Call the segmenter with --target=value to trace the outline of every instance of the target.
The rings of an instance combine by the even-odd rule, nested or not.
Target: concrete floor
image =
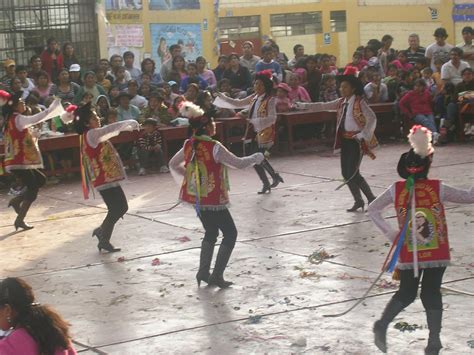
[[[32,231],[15,233],[12,225],[14,217],[13,211],[5,208],[9,196],[0,195],[0,278],[19,275],[32,284],[40,302],[54,305],[70,323],[77,350],[82,354],[372,354],[380,354],[372,342],[372,325],[397,287],[387,274],[364,303],[344,317],[324,319],[323,315],[342,312],[362,295],[377,275],[388,250],[387,241],[363,213],[348,213],[344,210],[353,204],[348,189],[334,190],[340,183],[339,159],[328,150],[321,149],[291,156],[277,157],[271,160],[286,182],[267,196],[256,195],[260,183],[253,169],[230,172],[232,213],[239,231],[238,241],[225,277],[235,282],[234,287],[224,290],[207,287],[198,288],[195,282],[202,228],[192,209],[181,205],[169,212],[156,212],[174,205],[179,189],[169,174],[155,174],[142,177],[132,175],[123,185],[130,204],[129,213],[117,225],[112,242],[124,249],[119,254],[99,254],[90,233],[105,217],[105,207],[100,197],[86,201],[82,199],[79,180],[45,187],[26,220],[36,226]],[[453,264],[444,275],[445,286],[474,293],[473,206],[449,204],[447,209]],[[443,354],[474,354],[467,342],[474,339],[474,313],[472,297],[444,290]],[[427,340],[428,332],[421,302],[417,301],[399,315],[389,330],[389,354],[422,354]],[[473,143],[437,147],[431,175],[455,186],[469,188],[474,177]],[[382,145],[375,161],[364,159],[362,171],[377,195],[396,179],[396,167],[400,154],[409,148],[403,144]],[[308,256],[321,249],[334,256],[320,264],[309,263]],[[424,328],[404,333],[392,327],[399,321],[420,325]],[[386,212],[394,224],[394,210]],[[160,265],[151,265],[156,257]]]

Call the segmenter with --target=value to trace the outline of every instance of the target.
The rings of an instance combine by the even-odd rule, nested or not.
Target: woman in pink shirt
[[[21,279],[17,278],[6,278],[0,284],[0,329],[10,332],[5,338],[0,340],[0,355],[38,355],[42,354],[61,355],[76,355],[76,351],[72,347],[68,329],[69,325],[61,317],[61,316],[49,307],[35,302],[35,298],[31,286]]]
[[[390,63],[391,64],[396,66],[398,70],[407,71],[411,70],[413,69],[413,65],[408,62],[407,51],[405,50],[401,50],[398,55],[398,59],[395,60]]]
[[[300,84],[300,80],[298,75],[292,72],[289,76],[288,83],[290,90],[288,94],[288,96],[292,103],[297,102],[311,102],[311,99],[308,93],[304,87],[299,85]]]

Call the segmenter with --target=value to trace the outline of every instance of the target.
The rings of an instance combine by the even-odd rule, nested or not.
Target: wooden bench
[[[247,124],[247,120],[239,116],[228,118],[217,118],[216,121],[222,123],[223,126],[224,140],[220,141],[225,144],[227,148],[231,149],[230,148],[232,144],[242,144]]]

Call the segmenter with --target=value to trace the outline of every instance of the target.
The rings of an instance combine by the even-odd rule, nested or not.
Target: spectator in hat
[[[135,57],[134,53],[130,51],[126,51],[123,55],[125,69],[130,73],[132,79],[137,80],[139,79],[142,72],[141,70],[135,67],[134,66],[134,61]]]
[[[131,98],[130,94],[121,91],[117,97],[118,105],[117,109],[118,117],[117,116],[118,121],[122,121],[131,119],[139,121],[138,120],[140,116],[140,112],[139,108],[134,105],[130,103]]]
[[[304,58],[305,56],[304,50],[304,46],[300,44],[296,44],[293,48],[294,56],[294,58],[288,61],[288,67],[291,71],[292,70],[294,69],[296,64],[300,58]]]
[[[254,54],[254,46],[252,42],[250,41],[245,41],[242,46],[242,50],[243,54],[240,58],[240,64],[248,69],[253,79],[256,71],[256,65],[257,63],[261,58],[255,55]]]
[[[4,62],[4,66],[5,74],[0,80],[0,85],[4,87],[6,91],[11,84],[11,80],[16,77],[15,67],[16,69],[16,64],[14,60],[10,59],[6,59]]]
[[[69,71],[70,81],[77,84],[77,85],[82,86],[83,84],[81,77],[81,68],[79,64],[72,64],[69,69]]]
[[[457,47],[461,48],[462,49],[464,54],[463,55],[462,59],[468,62],[471,68],[474,68],[474,47],[472,43],[472,38],[474,34],[474,30],[471,26],[467,26],[462,29],[462,34],[464,42],[457,45]]]
[[[162,145],[162,138],[158,128],[157,121],[153,118],[147,118],[143,124],[143,131],[140,131],[139,135],[140,135],[136,143],[139,163],[139,175],[141,176],[146,175],[146,168],[152,167],[153,158],[156,158],[160,173],[169,173],[169,168],[165,165],[163,156]]]
[[[441,78],[445,83],[450,82],[456,85],[462,81],[462,77],[461,74],[464,69],[470,68],[469,64],[461,59],[463,55],[463,50],[457,47],[453,47],[450,52],[450,60],[443,65],[441,69]]]
[[[429,45],[426,49],[425,56],[429,62],[431,68],[435,73],[436,69],[434,61],[439,58],[445,63],[449,61],[450,57],[450,52],[453,47],[451,44],[445,43],[448,36],[446,29],[442,28],[437,28],[434,33],[435,42]]]
[[[54,82],[56,81],[60,70],[64,67],[64,63],[63,56],[59,48],[58,41],[54,38],[49,38],[47,41],[47,45],[46,49],[42,52],[41,56],[42,65],[42,69],[47,72],[51,80]]]

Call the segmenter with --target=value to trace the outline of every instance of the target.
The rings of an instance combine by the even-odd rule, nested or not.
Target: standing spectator
[[[451,44],[445,43],[448,36],[446,29],[442,28],[437,28],[434,33],[435,42],[430,45],[426,48],[425,56],[429,62],[431,67],[434,72],[436,69],[434,65],[434,61],[439,58],[445,63],[449,60],[450,56],[450,52],[453,47]]]
[[[63,60],[64,64],[63,68],[69,69],[72,64],[78,64],[79,62],[74,53],[74,49],[73,45],[69,42],[65,42],[63,46]],[[62,70],[62,68],[59,69]]]
[[[170,125],[170,122],[173,118],[169,112],[168,113],[168,109],[164,103],[164,97],[158,92],[154,92],[150,94],[148,106],[142,110],[141,121],[149,118],[153,118],[156,122],[159,127],[165,127]]]
[[[36,76],[42,71],[42,64],[41,57],[37,55],[33,55],[30,59],[30,65],[31,69],[29,73],[28,72],[28,76],[33,82],[37,80]]]
[[[279,64],[282,70],[282,71],[288,69],[288,63],[289,59],[285,53],[281,52],[279,47],[273,39],[267,39],[266,43],[265,41],[265,46],[270,45],[273,50],[273,53],[275,61]],[[256,69],[256,72],[259,72],[261,70]],[[262,51],[262,55],[263,57],[263,53]]]
[[[130,105],[131,95],[125,92],[119,92],[121,93],[117,96],[117,100],[119,104],[118,108],[117,106],[118,118],[117,116],[118,121],[122,121],[132,119],[138,121],[140,116],[140,112],[139,108],[131,104]]]
[[[127,87],[127,91],[131,98],[129,103],[135,106],[136,106],[141,110],[145,108],[148,104],[148,102],[146,98],[138,94],[138,84],[136,80],[133,79],[128,82]]]
[[[415,65],[418,58],[419,59],[425,59],[425,53],[426,49],[424,47],[420,46],[420,42],[419,35],[415,33],[413,33],[409,35],[408,39],[409,47],[407,50],[407,54],[408,62],[413,65]]]
[[[471,68],[474,68],[474,47],[472,43],[472,39],[474,32],[473,28],[471,26],[467,26],[462,29],[462,34],[464,42],[457,45],[457,47],[461,48],[462,49],[464,54],[463,55],[462,59],[463,59],[468,62]]]
[[[223,75],[229,64],[229,60],[227,56],[225,55],[220,55],[218,59],[218,63],[216,67],[216,68],[213,69],[213,72],[217,81],[218,82],[219,82],[223,79]]]
[[[330,56],[327,54],[323,54],[320,59],[321,65],[320,70],[322,74],[328,74],[337,75],[337,68],[331,65],[331,63]]]
[[[22,65],[18,65],[15,70],[17,78],[20,80],[21,84],[21,89],[23,92],[22,99],[26,101],[26,98],[33,89],[34,87],[34,83],[31,79],[27,77],[27,70],[26,66]]]
[[[381,66],[384,73],[387,73],[388,68],[388,64],[394,60],[395,60],[396,56],[395,49],[391,48],[393,41],[393,36],[387,34],[383,36],[381,41],[382,45],[378,52],[378,56],[380,63]]]
[[[79,85],[80,86],[84,85],[83,84],[81,77],[81,68],[79,64],[72,64],[69,69],[69,71],[70,81],[75,83]]]
[[[196,60],[197,72],[201,78],[205,80],[209,89],[215,89],[217,84],[217,81],[213,71],[208,69],[207,68],[207,62],[205,58],[201,56],[200,56],[196,58]]]
[[[52,86],[48,73],[44,71],[41,71],[37,76],[37,80],[35,83],[35,88],[31,92],[35,92],[39,95],[40,99],[40,103],[43,104],[47,97],[51,95],[50,93]]]
[[[316,57],[312,55],[309,55],[306,61],[307,77],[307,83],[305,87],[310,96],[312,102],[316,102],[319,100],[320,92],[320,86],[322,78],[322,74],[318,68],[318,61]]]
[[[399,105],[401,112],[416,123],[428,128],[433,133],[433,143],[437,145],[439,133],[438,135],[437,130],[434,118],[432,106],[432,100],[431,95],[426,86],[426,82],[422,79],[417,79],[415,82],[414,89],[405,94],[400,100]]]
[[[160,74],[156,72],[156,65],[154,60],[150,58],[146,58],[142,61],[141,66],[141,75],[146,74],[150,75],[150,83],[152,86],[156,86],[160,85],[163,81],[161,76]]]
[[[240,58],[240,64],[248,69],[253,79],[256,71],[256,64],[260,59],[261,58],[253,54],[254,48],[254,44],[250,41],[245,41],[242,46],[243,55]]]
[[[388,101],[388,89],[386,85],[382,82],[382,78],[379,72],[375,70],[369,70],[369,77],[370,81],[364,88],[365,95],[369,103],[380,103]]]
[[[434,63],[435,65],[436,71],[433,72],[432,77],[436,85],[436,93],[440,93],[443,88],[444,84],[444,82],[441,78],[441,69],[444,63],[443,63],[442,59],[438,58],[439,59],[436,59]]]
[[[451,59],[442,66],[441,71],[441,78],[445,83],[450,82],[456,85],[462,81],[461,73],[465,68],[470,68],[469,63],[468,63],[460,59],[463,55],[463,51],[461,48],[455,47],[451,49],[450,54]]]
[[[356,67],[359,72],[364,69],[367,65],[367,60],[365,60],[362,52],[360,51],[355,51],[353,54],[352,58],[352,62],[346,65],[346,69],[349,65],[350,66]]]
[[[169,47],[169,51],[171,55],[171,58],[170,58],[161,64],[161,77],[164,81],[168,81],[173,80],[168,76],[171,74],[173,63],[174,58],[178,56],[180,56],[184,59],[181,55],[182,47],[178,44],[174,44]]]
[[[11,86],[11,80],[16,77],[15,67],[16,69],[16,64],[14,60],[10,59],[6,59],[4,62],[4,66],[5,74],[0,80],[0,86],[4,86],[6,91],[6,89]]]
[[[112,82],[114,82],[116,78],[116,73],[118,69],[119,68],[123,67],[123,61],[122,56],[118,55],[119,54],[115,54],[111,56],[110,61],[110,69],[107,73],[107,79],[108,79]],[[132,79],[130,74],[125,68],[125,73],[124,78],[125,82],[127,82]]]
[[[466,68],[462,71],[461,75],[462,77],[462,81],[456,85],[456,92],[459,93],[467,91],[474,91],[474,84],[473,69],[471,68]]]
[[[283,79],[283,73],[281,65],[273,59],[275,55],[274,48],[271,46],[266,45],[261,48],[262,55],[262,59],[256,63],[256,72],[260,72],[264,70],[271,70],[273,76],[277,78],[278,82],[281,82]]]
[[[379,58],[375,55],[378,53],[378,49],[377,44],[374,44],[374,46],[367,46],[365,49],[365,56],[367,59],[367,69],[370,69],[378,71],[380,73],[381,77],[385,77],[385,72],[384,72],[379,60]]]
[[[207,89],[207,82],[198,74],[197,65],[198,64],[192,63],[188,63],[187,70],[187,76],[183,79],[181,80],[180,87],[180,91],[184,93],[187,89],[190,83],[194,83],[198,84],[199,88],[203,90]]]
[[[58,78],[58,83],[53,85],[50,91],[51,95],[61,98],[62,103],[69,102],[73,102],[76,96],[80,89],[80,86],[75,83],[70,81],[69,73],[67,69],[63,68],[60,72]]]
[[[295,66],[299,59],[304,57],[305,55],[304,50],[304,46],[300,44],[296,44],[293,48],[294,56],[295,54],[294,58],[289,61],[288,62],[288,68],[291,70],[293,70]]]
[[[150,167],[152,159],[156,157],[158,165],[160,168],[160,173],[166,173],[170,171],[164,162],[162,147],[162,138],[157,125],[157,121],[152,118],[147,118],[143,124],[143,131],[140,131],[138,140],[136,144],[137,146],[137,151],[139,162],[139,170],[138,174],[141,176],[146,175],[146,168]]]
[[[240,64],[240,61],[238,55],[234,53],[229,56],[230,63],[228,69],[224,71],[223,77],[229,79],[232,89],[233,93],[232,97],[243,98],[247,96],[247,91],[252,85],[251,75],[248,69]]]
[[[279,113],[285,112],[289,112],[292,107],[292,102],[288,96],[291,89],[286,83],[281,83],[277,85],[276,100],[276,112]]]
[[[185,60],[183,56],[179,55],[177,55],[172,59],[172,63],[171,70],[168,75],[171,81],[176,81],[179,85],[183,79],[187,76],[187,72],[185,66]]]
[[[55,38],[49,38],[47,41],[47,48],[42,52],[41,57],[42,65],[42,69],[47,72],[51,80],[54,82],[56,81],[60,70],[64,67],[63,56],[60,51],[58,43]]]
[[[137,80],[139,79],[142,72],[141,70],[135,67],[134,66],[134,61],[135,57],[134,53],[130,51],[126,51],[123,55],[124,63],[124,65],[126,69],[130,74],[132,79]]]
[[[288,96],[292,103],[299,102],[311,102],[311,99],[308,93],[304,87],[300,85],[300,81],[299,76],[294,73],[289,74],[288,83],[290,90],[288,93]]]
[[[107,72],[105,68],[101,66],[98,66],[95,71],[97,83],[98,84],[102,86],[107,93],[110,89],[112,85],[113,84],[109,81],[111,80],[106,79],[106,74]]]
[[[83,99],[84,93],[89,92],[92,96],[92,102],[96,101],[99,95],[106,95],[106,93],[102,87],[96,83],[96,77],[94,71],[87,71],[84,76],[84,84],[79,90],[74,100],[75,103],[80,103]]]
[[[413,69],[413,65],[408,62],[407,51],[401,50],[398,54],[398,59],[392,61],[390,64],[394,65],[398,70],[407,71],[411,70]]]

